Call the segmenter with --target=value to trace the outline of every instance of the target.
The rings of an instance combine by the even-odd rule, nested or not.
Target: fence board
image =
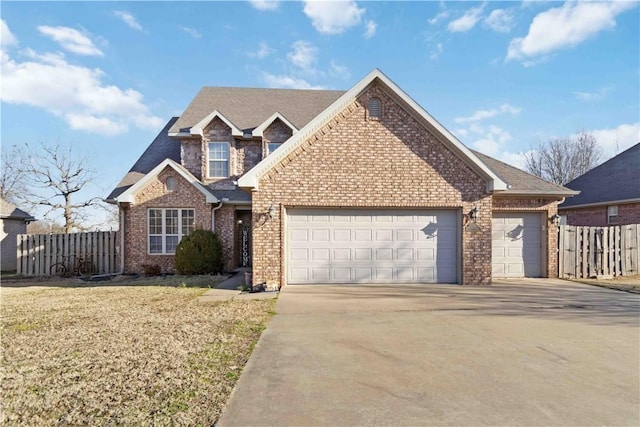
[[[570,226],[564,225],[559,227],[559,276],[563,278],[583,278],[640,274],[640,223],[631,225],[603,227]]]
[[[115,252],[117,236],[116,230],[107,232],[74,233],[66,234],[47,234],[37,235],[21,234],[17,236],[17,272],[22,275],[29,276],[40,276],[49,275],[51,266],[56,263],[64,263],[69,271],[73,271],[78,259],[91,260],[96,268],[96,274],[108,274],[117,272],[115,263],[110,261],[116,258]]]

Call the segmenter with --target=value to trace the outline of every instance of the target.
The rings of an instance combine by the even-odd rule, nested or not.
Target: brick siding
[[[614,224],[609,224],[607,214],[607,206],[561,209],[559,213],[567,216],[567,224],[577,226],[602,226],[615,225],[640,224],[640,203],[629,203],[627,204],[612,204],[612,206],[618,206],[618,222]]]

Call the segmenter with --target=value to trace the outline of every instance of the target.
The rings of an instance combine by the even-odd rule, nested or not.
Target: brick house
[[[373,71],[348,91],[325,91],[204,87],[179,119],[173,117],[107,199],[120,207],[125,272],[139,272],[144,264],[159,264],[166,272],[173,269],[173,252],[180,237],[197,227],[211,229],[220,234],[225,251],[225,268],[253,267],[253,281],[279,287],[288,283],[367,283],[372,282],[489,284],[492,277],[557,277],[557,229],[554,221],[559,201],[577,193],[543,180],[467,148],[378,69]]]
[[[559,205],[559,213],[563,219],[563,223],[576,226],[601,226],[635,224],[640,224],[640,142],[621,153],[566,184],[568,188],[580,191],[579,195],[569,199]]]

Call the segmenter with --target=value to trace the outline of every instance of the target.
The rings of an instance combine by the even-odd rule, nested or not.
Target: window
[[[229,144],[226,142],[212,142],[208,144],[209,172],[209,177],[229,177]]]
[[[618,223],[618,206],[608,206],[607,209],[607,220],[609,224],[613,224]]]
[[[149,254],[174,254],[177,246],[182,237],[193,231],[194,227],[194,209],[148,209],[148,248]]]
[[[369,102],[369,118],[376,119],[380,119],[381,115],[381,103],[379,99],[377,98],[371,98]]]
[[[268,151],[267,155],[269,155],[272,153],[282,145],[282,143],[268,143]]]

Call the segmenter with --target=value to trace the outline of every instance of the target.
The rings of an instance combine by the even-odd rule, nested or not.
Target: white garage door
[[[540,277],[542,273],[542,248],[541,243],[542,229],[540,213],[494,213],[492,229],[492,276],[497,277]]]
[[[321,283],[457,283],[457,269],[458,213],[452,210],[399,210],[305,209],[289,209],[287,220],[287,260],[288,282],[292,284]]]

